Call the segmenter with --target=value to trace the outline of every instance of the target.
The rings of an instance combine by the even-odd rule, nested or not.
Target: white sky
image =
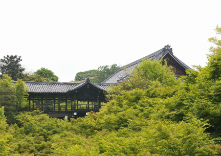
[[[208,42],[208,38],[216,36],[214,29],[217,25],[221,26],[221,0],[186,0],[181,2],[180,0],[155,0],[151,1],[147,0],[69,0],[0,0],[0,59],[7,55],[18,55],[22,57],[23,61],[21,62],[26,71],[30,71],[34,72],[42,67],[52,70],[59,78],[59,82],[68,82],[74,79],[77,72],[95,69],[103,65],[111,65],[115,63],[122,66],[141,58],[164,47],[167,43],[172,46],[174,55],[176,56],[189,66],[196,65],[205,66],[207,61],[206,54],[209,54],[209,48],[212,44]]]

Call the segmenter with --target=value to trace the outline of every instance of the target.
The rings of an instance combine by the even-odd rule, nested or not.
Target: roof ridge
[[[117,69],[117,71],[109,77],[102,82],[103,83],[104,83],[113,77],[114,75],[123,70],[139,63],[140,61],[141,63],[143,59],[145,59],[153,57],[157,55],[166,51],[166,49],[168,49],[172,51],[172,50],[169,45],[167,45],[162,48],[144,57],[132,62]]]
[[[36,84],[79,84],[81,83],[77,83],[65,82],[42,82],[28,81],[24,81],[25,83]]]
[[[121,70],[132,66],[139,63],[140,61],[141,63],[143,59],[151,58],[152,57],[156,56],[156,55],[164,52],[164,48],[163,48],[159,50],[146,56],[135,61],[133,61],[133,62],[121,67]]]

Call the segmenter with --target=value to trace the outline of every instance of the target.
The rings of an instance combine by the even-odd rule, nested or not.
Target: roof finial
[[[173,54],[172,49],[170,45],[167,45],[163,48],[165,52],[168,52]]]
[[[88,77],[86,80],[87,83],[91,81],[90,80]]]

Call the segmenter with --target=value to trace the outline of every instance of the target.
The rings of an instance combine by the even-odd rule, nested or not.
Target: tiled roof
[[[28,92],[31,93],[67,93],[67,92],[76,90],[88,84],[90,84],[95,87],[106,92],[107,88],[110,88],[112,84],[115,84],[119,82],[117,81],[124,79],[124,77],[128,74],[126,73],[130,74],[133,71],[134,67],[140,63],[144,59],[150,58],[150,60],[154,60],[155,59],[159,60],[167,54],[170,54],[177,62],[178,63],[186,69],[190,69],[190,67],[188,66],[180,60],[174,55],[173,56],[172,47],[171,49],[168,45],[163,48],[153,53],[135,61],[120,68],[116,71],[117,72],[105,80],[101,83],[91,83],[89,80],[89,79],[80,83],[72,83],[52,82],[26,82],[26,87],[28,88]]]
[[[122,67],[118,69],[116,73],[110,76],[110,77],[103,81],[103,83],[118,83],[118,81],[124,78],[127,74],[128,73],[132,72],[135,66],[139,64],[144,59],[150,58],[151,61],[155,59],[159,60],[167,54],[169,53],[178,63],[186,69],[190,69],[190,67],[188,66],[180,60],[174,55],[173,56],[172,48],[168,45],[163,48],[155,52],[144,57],[133,62]]]
[[[28,93],[67,93],[67,92],[76,90],[88,84],[88,83],[101,90],[106,91],[107,88],[110,88],[111,84],[105,83],[107,84],[97,83],[91,83],[91,82],[86,80],[80,83],[71,83],[53,82],[26,82],[26,86],[28,89]]]

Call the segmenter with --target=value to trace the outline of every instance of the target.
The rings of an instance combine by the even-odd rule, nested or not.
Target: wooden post
[[[76,108],[76,97],[74,93],[74,111]]]
[[[100,105],[99,102],[100,104],[99,99],[99,95],[98,93],[97,100],[97,107],[99,110],[100,107]]]
[[[43,109],[43,97],[41,95],[41,111],[45,111]]]
[[[89,109],[89,99],[88,102],[87,108],[88,107],[87,109]]]
[[[54,107],[53,111],[55,111],[55,96],[54,99]]]
[[[61,111],[60,104],[60,96],[59,94],[58,101],[58,111]]]
[[[95,109],[95,104],[96,102],[95,101],[97,100],[94,99],[93,109]]]
[[[47,95],[46,94],[45,103],[46,107],[46,111],[48,111],[47,99]]]
[[[73,99],[71,95],[71,112],[73,109],[72,107],[73,103]]]
[[[78,108],[78,99],[77,101],[77,110]]]
[[[67,95],[65,98],[66,103],[65,107],[65,111],[67,111]]]
[[[34,110],[34,95],[32,100],[33,102],[33,112]]]

